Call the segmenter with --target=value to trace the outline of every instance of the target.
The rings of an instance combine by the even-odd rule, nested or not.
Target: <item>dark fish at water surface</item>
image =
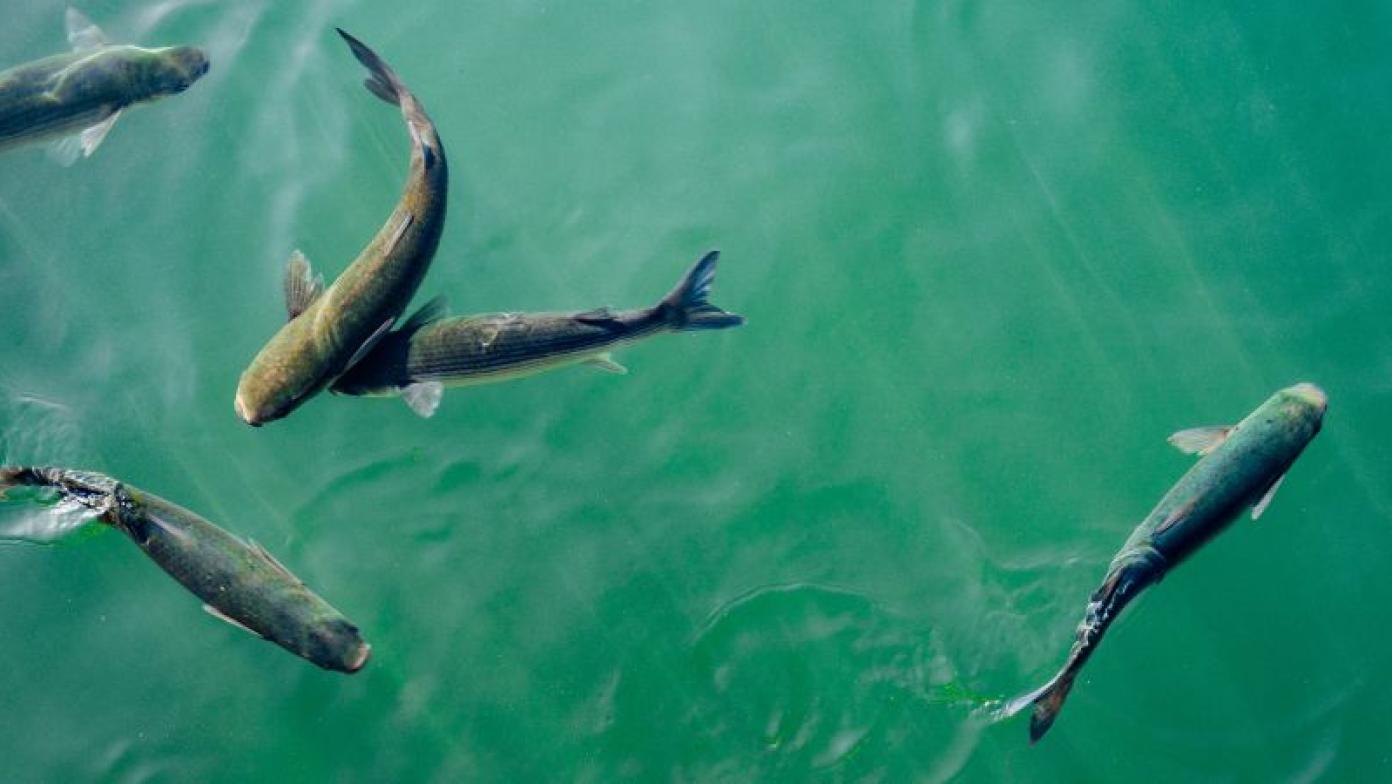
[[[1032,705],[1031,743],[1042,737],[1053,724],[1079,672],[1119,614],[1141,591],[1157,582],[1250,507],[1254,520],[1262,515],[1291,465],[1320,430],[1327,405],[1326,393],[1312,384],[1302,383],[1280,390],[1235,426],[1196,428],[1175,433],[1169,441],[1182,451],[1203,457],[1178,481],[1134,531],[1113,559],[1102,585],[1092,595],[1064,667],[1044,687],[1008,702],[999,713],[1004,718]]]
[[[242,540],[193,513],[163,499],[100,474],[56,468],[0,467],[0,500],[6,491],[23,486],[56,490],[63,502],[79,504],[95,513],[102,522],[123,532],[169,575],[202,600],[208,613],[272,642],[323,668],[352,674],[363,667],[372,652],[355,625],[310,590],[258,544]]]
[[[197,48],[186,46],[155,48],[108,44],[102,32],[78,11],[69,7],[65,18],[72,51],[0,71],[0,151],[33,142],[58,139],[51,152],[63,164],[70,164],[80,156],[91,156],[126,108],[183,92],[209,70],[208,58]]]
[[[399,395],[421,416],[431,416],[437,407],[444,387],[489,383],[518,378],[582,362],[611,372],[626,373],[626,369],[612,360],[610,353],[621,346],[663,333],[727,328],[742,325],[744,318],[709,304],[708,297],[715,275],[719,252],[712,251],[696,263],[668,295],[652,308],[615,312],[607,308],[577,313],[506,313],[443,319],[440,300],[433,300],[410,318],[401,329],[389,334],[370,354],[336,381],[332,390],[339,394],[376,396]]]
[[[384,336],[405,309],[425,275],[439,243],[446,211],[448,172],[443,146],[424,108],[385,61],[352,36],[339,30],[355,56],[371,73],[364,85],[377,97],[400,108],[411,139],[409,172],[403,195],[384,226],[334,283],[324,290],[322,277],[313,275],[308,260],[295,250],[287,266],[284,284],[289,321],[265,345],[240,377],[234,405],[238,417],[254,427],[287,415],[361,359]]]

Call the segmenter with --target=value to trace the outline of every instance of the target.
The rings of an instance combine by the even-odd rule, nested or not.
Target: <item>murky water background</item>
[[[81,531],[56,543],[0,546],[1,754],[8,780],[588,781],[959,780],[1352,781],[1389,776],[1392,694],[1386,682],[1392,541],[1392,335],[1388,319],[1392,14],[1384,3],[1131,6],[1127,4],[911,3],[132,3],[85,4],[113,40],[206,46],[213,70],[187,94],[126,114],[94,157],[64,170],[33,149],[0,157],[0,458],[102,469],[262,542],[367,632],[375,658],[353,678],[323,672],[213,619],[118,534]],[[705,249],[724,251],[714,302],[750,318],[740,330],[666,337],[622,352],[626,378],[576,368],[517,383],[448,392],[436,418],[420,421],[397,401],[320,397],[286,421],[252,431],[231,412],[237,375],[282,319],[281,266],[295,246],[335,275],[382,224],[401,187],[408,148],[398,114],[369,96],[334,24],[375,45],[418,93],[439,126],[454,173],[446,237],[420,295],[448,294],[457,312],[639,306],[656,300]],[[1051,736],[1029,749],[1023,719],[988,727],[973,709],[1039,684],[1059,665],[1084,602],[1126,534],[1190,462],[1163,442],[1174,429],[1237,420],[1279,385],[1316,380],[1332,397],[1326,425],[1259,524],[1243,521],[1131,610],[1090,665]],[[0,47],[6,65],[64,49],[61,4],[25,1],[7,6]]]

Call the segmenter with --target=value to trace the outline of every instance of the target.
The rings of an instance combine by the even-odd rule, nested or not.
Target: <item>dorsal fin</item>
[[[292,320],[309,308],[324,290],[324,281],[322,275],[314,275],[309,260],[300,250],[296,249],[292,253],[287,263],[284,279],[284,294],[288,320]]]
[[[297,584],[304,584],[261,545],[254,540],[248,539],[248,544],[251,550],[284,576]]]
[[[580,323],[612,329],[623,327],[621,323],[612,309],[606,306],[575,314],[571,317]]]
[[[437,295],[426,302],[406,319],[396,333],[405,336],[409,336],[425,326],[439,320],[448,314],[448,299],[443,295]]]
[[[70,6],[66,9],[65,20],[67,38],[74,51],[86,51],[102,47],[107,45],[107,40],[102,30],[81,12]]]

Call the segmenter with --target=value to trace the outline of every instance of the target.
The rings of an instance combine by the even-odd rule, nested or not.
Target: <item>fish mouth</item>
[[[237,416],[247,424],[253,427],[259,427],[263,424],[263,420],[257,419],[247,406],[241,394],[239,392],[234,399],[234,408]]]
[[[1291,387],[1287,390],[1289,394],[1317,409],[1322,414],[1327,408],[1328,399],[1326,393],[1319,387],[1309,382],[1302,382]]]
[[[351,659],[346,662],[346,672],[350,674],[359,671],[367,662],[371,656],[372,648],[370,644],[363,642],[357,650]]]

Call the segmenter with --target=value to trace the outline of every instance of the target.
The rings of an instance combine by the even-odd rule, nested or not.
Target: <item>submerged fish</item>
[[[1325,392],[1310,383],[1302,383],[1280,390],[1235,426],[1197,428],[1174,433],[1169,441],[1182,451],[1203,456],[1164,497],[1134,531],[1112,561],[1104,581],[1090,599],[1064,667],[1044,686],[1012,701],[1002,708],[1001,716],[1010,716],[1031,705],[1030,742],[1038,741],[1052,725],[1079,672],[1119,613],[1143,590],[1153,584],[1227,526],[1246,508],[1251,506],[1253,519],[1262,516],[1290,466],[1320,429],[1327,404]]]
[[[389,334],[370,354],[336,381],[332,390],[339,394],[377,396],[400,395],[417,414],[428,417],[436,411],[444,386],[460,386],[503,381],[583,362],[611,372],[626,373],[626,369],[612,360],[610,352],[623,345],[666,332],[730,328],[744,323],[743,317],[725,311],[707,302],[715,275],[719,252],[712,251],[697,262],[668,295],[651,308],[617,312],[605,308],[578,313],[495,314],[442,319],[440,299],[433,300],[410,318],[401,329]]]
[[[264,346],[240,378],[234,404],[238,416],[253,427],[283,417],[326,386],[365,355],[384,336],[409,303],[426,272],[439,243],[446,210],[448,173],[444,150],[434,126],[419,101],[381,58],[345,31],[338,31],[370,74],[364,85],[377,97],[400,108],[412,141],[408,178],[401,199],[384,226],[335,282],[324,290],[322,277],[314,276],[305,257],[296,250],[289,259],[284,284],[289,321]]]
[[[81,13],[70,7],[66,14],[67,35],[74,51],[17,66],[0,73],[0,150],[38,141],[59,139],[52,152],[65,165],[94,152],[126,108],[184,91],[208,71],[209,63],[201,49],[185,46],[150,49],[133,46],[108,44],[102,32]]]
[[[169,575],[205,602],[204,609],[214,616],[270,641],[323,668],[353,674],[366,663],[371,650],[356,626],[309,589],[257,543],[243,541],[193,513],[163,499],[100,474],[56,468],[0,467],[0,498],[9,487],[24,486],[55,489],[65,501],[82,505],[96,513],[101,521],[125,533]]]

